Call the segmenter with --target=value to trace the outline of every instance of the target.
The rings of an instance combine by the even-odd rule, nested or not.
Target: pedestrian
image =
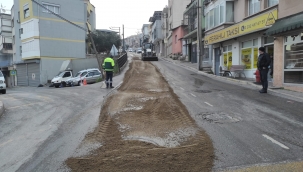
[[[268,85],[268,68],[271,62],[269,55],[265,52],[265,48],[264,47],[260,47],[259,50],[258,64],[257,65],[259,72],[260,70],[260,75],[262,86],[263,88],[258,92],[263,93],[267,93]]]
[[[106,88],[114,88],[112,84],[113,82],[112,77],[113,79],[113,74],[115,63],[112,55],[108,56],[110,57],[105,58],[103,64],[103,68],[106,73],[106,79],[105,84],[106,82]]]

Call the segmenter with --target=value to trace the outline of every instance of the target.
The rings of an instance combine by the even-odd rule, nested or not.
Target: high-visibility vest
[[[113,58],[108,57],[104,59],[103,65],[103,69],[106,71],[114,71],[114,69],[115,63]]]

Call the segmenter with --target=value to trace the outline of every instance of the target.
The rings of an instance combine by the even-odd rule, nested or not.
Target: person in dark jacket
[[[104,59],[103,66],[104,71],[105,69],[106,75],[106,79],[105,84],[106,82],[106,88],[114,88],[112,84],[113,80],[112,81],[113,75],[113,73],[115,64],[112,54],[111,56]]]
[[[265,52],[265,48],[264,47],[260,47],[259,50],[259,54],[260,54],[258,58],[258,62],[257,66],[259,71],[260,71],[260,75],[262,86],[263,88],[258,92],[263,93],[267,93],[268,85],[268,77],[267,79],[269,69],[268,68],[271,62],[269,55]]]

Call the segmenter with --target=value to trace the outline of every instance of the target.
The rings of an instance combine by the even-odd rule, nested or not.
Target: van
[[[6,85],[5,78],[2,72],[0,70],[0,91],[2,94],[6,94]]]

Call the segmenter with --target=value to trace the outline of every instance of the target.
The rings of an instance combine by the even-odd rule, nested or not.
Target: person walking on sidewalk
[[[265,48],[264,47],[260,47],[259,50],[259,54],[260,54],[258,58],[258,63],[257,65],[258,69],[260,72],[262,86],[263,88],[258,92],[263,93],[267,93],[268,85],[268,68],[271,62],[269,55],[265,52]]]
[[[106,82],[106,88],[114,88],[112,84],[113,82],[112,77],[113,79],[113,74],[115,63],[112,55],[110,55],[110,56],[104,59],[103,66],[104,71],[105,69],[106,75],[106,79],[105,84]]]

